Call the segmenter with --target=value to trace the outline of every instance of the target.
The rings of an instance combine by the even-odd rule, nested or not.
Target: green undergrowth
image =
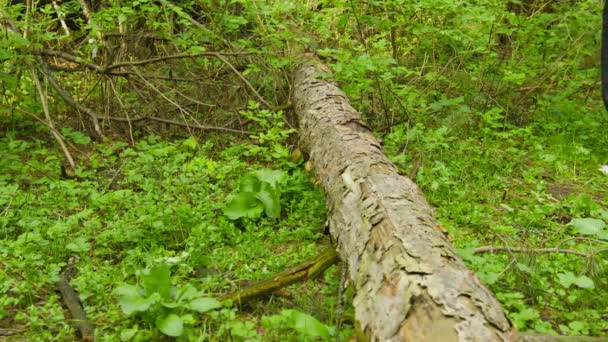
[[[288,160],[288,150],[276,146],[276,153],[270,153],[266,145],[234,143],[218,149],[211,139],[205,141],[192,138],[170,142],[151,135],[131,147],[123,143],[93,144],[84,139],[79,147],[88,151],[89,167],[76,170],[77,179],[62,179],[59,151],[49,146],[47,141],[20,138],[12,133],[0,140],[3,157],[0,161],[0,278],[0,323],[25,331],[22,335],[32,340],[66,340],[74,336],[54,288],[60,272],[70,261],[78,271],[71,282],[79,294],[90,321],[96,325],[98,340],[157,340],[164,335],[175,336],[179,331],[170,321],[176,317],[182,320],[184,341],[232,338],[252,338],[265,329],[267,337],[296,333],[298,320],[313,319],[300,312],[309,312],[326,322],[331,322],[337,283],[333,270],[321,282],[293,286],[284,296],[267,298],[249,307],[250,317],[242,317],[234,306],[205,314],[199,298],[215,297],[237,289],[256,280],[266,278],[317,254],[324,243],[323,228],[326,210],[322,193],[310,183],[311,176],[299,165]],[[244,175],[253,170],[269,169],[285,174],[280,190],[280,215],[230,220],[223,212],[229,199]],[[178,290],[177,297],[166,298],[158,294],[172,294],[171,283]],[[133,296],[133,284],[140,284],[141,297]],[[161,316],[169,321],[156,322]],[[164,266],[166,271],[153,271]]]
[[[490,287],[519,331],[572,335],[605,335],[608,330],[608,228],[608,176],[599,169],[608,164],[608,117],[601,106],[599,87],[599,52],[602,3],[596,0],[565,1],[439,0],[337,1],[157,1],[126,0],[102,2],[87,22],[77,1],[42,4],[30,12],[19,5],[6,8],[27,39],[9,30],[0,42],[0,227],[0,329],[8,329],[16,339],[64,341],[75,336],[54,284],[68,264],[78,270],[72,280],[100,341],[199,340],[333,340],[353,336],[353,312],[347,296],[341,329],[335,328],[339,274],[333,267],[318,281],[299,284],[246,305],[218,308],[214,298],[315,256],[329,240],[322,233],[327,209],[321,193],[300,161],[290,157],[295,121],[289,102],[293,70],[304,52],[315,54],[334,71],[334,78],[384,144],[386,152],[402,173],[415,178],[465,262]],[[55,76],[82,106],[120,118],[166,115],[166,119],[250,131],[252,136],[202,134],[143,121],[133,126],[102,120],[108,139],[96,144],[84,133],[83,120],[48,87],[49,112],[80,168],[61,172],[66,160],[47,129],[28,64],[36,47],[74,54],[76,62],[87,61],[100,66],[148,60],[145,65],[119,69],[134,77],[105,75],[50,58]],[[196,54],[207,51],[244,52],[221,60],[214,56],[164,60],[169,55]],[[63,13],[71,26],[69,36],[60,26],[55,13]],[[248,102],[253,98],[268,101],[262,107]],[[512,249],[490,252],[489,245]],[[261,108],[287,108],[286,114]]]

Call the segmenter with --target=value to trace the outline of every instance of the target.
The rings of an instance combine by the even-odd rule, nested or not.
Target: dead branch
[[[312,259],[306,261],[294,267],[287,269],[279,274],[269,279],[264,280],[240,290],[223,296],[218,299],[222,302],[231,302],[241,304],[249,301],[254,298],[271,293],[279,289],[290,285],[300,281],[313,279],[323,273],[329,267],[338,261],[338,255],[334,248],[330,246],[318,256]]]
[[[213,57],[220,58],[220,60],[222,56],[242,56],[251,55],[251,53],[245,52],[237,52],[233,53],[221,52],[200,52],[202,53],[188,54],[182,54],[163,56],[149,59],[145,60],[125,62],[119,62],[106,67],[104,70],[106,72],[119,68],[124,67],[128,67],[139,66],[156,63],[169,60],[202,57]]]
[[[141,122],[150,121],[154,121],[167,124],[189,128],[204,130],[216,131],[234,133],[239,134],[243,134],[247,135],[253,133],[247,131],[239,130],[223,127],[210,126],[198,124],[191,124],[183,122],[151,116],[148,116],[133,118],[111,117],[103,116],[98,118],[98,120],[107,120],[123,122],[132,122],[130,123]]]
[[[227,60],[226,60],[221,54],[214,55],[219,59],[232,70],[243,83],[255,94],[258,99],[266,108],[270,109],[272,108],[257,91],[241,73]]]
[[[569,254],[576,255],[584,257],[589,257],[598,253],[596,252],[587,253],[576,251],[571,249],[557,248],[521,248],[517,247],[495,246],[483,246],[485,247],[480,247],[474,250],[474,254],[501,252],[524,253],[534,254],[547,253],[556,253]]]
[[[94,331],[94,327],[87,319],[86,314],[79,299],[79,296],[69,282],[71,277],[71,273],[74,271],[73,266],[69,264],[60,276],[60,280],[56,282],[56,286],[61,295],[63,302],[72,316],[71,324],[76,328],[80,335],[82,341],[93,341]]]
[[[52,73],[49,69],[48,65],[44,59],[39,56],[36,56],[41,66],[42,72],[51,85],[65,102],[79,111],[84,113],[88,115],[95,131],[97,140],[101,140],[104,136],[99,125],[98,121],[98,117],[96,113],[90,109],[83,106],[76,102],[68,91],[61,87],[56,79]]]

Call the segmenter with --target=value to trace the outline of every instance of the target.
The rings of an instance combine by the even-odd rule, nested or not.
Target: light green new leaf
[[[264,210],[264,205],[255,197],[253,193],[247,192],[242,192],[244,193],[239,193],[233,196],[226,205],[224,210],[224,214],[230,219],[235,220],[242,217],[255,218],[259,218]]]
[[[279,217],[280,213],[280,191],[276,190],[271,186],[267,183],[263,183],[263,184],[259,192],[255,194],[255,198],[263,203],[266,215],[271,218],[275,218]]]
[[[169,336],[176,337],[181,336],[183,332],[183,320],[178,316],[174,314],[170,314],[164,317],[162,316],[157,317],[155,324],[158,329],[163,333]]]
[[[190,302],[186,307],[190,309],[198,312],[203,313],[219,308],[223,305],[217,300],[213,298],[205,297],[201,297],[203,298],[198,298]]]
[[[592,279],[586,276],[582,275],[582,276],[577,277],[574,283],[577,286],[581,288],[588,289],[592,289],[595,287],[594,283]]]
[[[260,169],[262,170],[257,170],[252,173],[261,181],[268,183],[275,188],[280,184],[284,182],[286,178],[286,174],[284,171],[278,170],[264,169]]]
[[[558,282],[567,289],[573,284],[580,288],[590,289],[594,288],[594,283],[592,279],[584,275],[580,276],[576,276],[571,272],[562,273],[558,274]]]
[[[601,234],[606,226],[606,224],[603,220],[592,218],[576,218],[571,221],[572,226],[574,227],[576,231],[584,235],[595,235],[597,236]]]
[[[242,192],[249,192],[254,193],[259,191],[261,186],[261,182],[258,178],[251,174],[247,174],[241,178],[239,186],[239,191]]]
[[[281,314],[285,316],[290,318],[291,322],[289,323],[293,324],[293,328],[300,333],[308,336],[313,338],[320,337],[326,339],[330,338],[331,334],[331,330],[327,326],[320,322],[315,318],[307,314],[298,311],[292,310],[283,310]]]
[[[120,296],[119,303],[121,309],[125,314],[130,315],[136,312],[143,312],[148,310],[151,306],[159,300],[159,295],[153,296],[147,297],[147,298],[141,295],[138,287],[133,285],[124,285],[115,289],[114,293]]]
[[[144,288],[147,294],[159,293],[163,298],[167,298],[170,296],[171,290],[170,271],[167,265],[162,264],[154,267],[147,272],[148,273],[142,275],[142,280]]]

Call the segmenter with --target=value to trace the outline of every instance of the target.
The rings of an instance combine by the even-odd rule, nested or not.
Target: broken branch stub
[[[329,68],[310,58],[295,72],[294,105],[299,119],[301,148],[307,153],[324,190],[329,208],[330,233],[336,239],[339,256],[348,264],[349,274],[356,291],[354,302],[357,323],[371,341],[503,341],[516,340],[515,331],[494,296],[464,264],[451,244],[437,227],[433,211],[416,185],[408,178],[398,174],[396,167],[387,159],[380,144],[352,106],[346,96],[336,85],[324,79],[331,74]]]

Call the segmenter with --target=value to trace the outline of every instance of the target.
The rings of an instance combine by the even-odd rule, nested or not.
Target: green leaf
[[[226,204],[226,208],[224,209],[224,213],[229,219],[234,220],[242,217],[255,218],[259,218],[264,210],[264,205],[255,197],[253,193],[247,192],[239,193],[233,196],[230,201]]]
[[[179,302],[188,301],[197,298],[199,295],[198,291],[195,287],[190,284],[187,284],[178,290],[176,297]]]
[[[279,217],[280,213],[280,192],[272,187],[267,183],[263,183],[263,184],[259,192],[255,194],[255,198],[259,200],[263,203],[266,215],[271,218],[275,218]]]
[[[213,298],[205,297],[195,299],[189,303],[186,307],[197,312],[204,313],[222,307],[221,303],[217,300]]]
[[[198,142],[197,141],[194,137],[190,137],[190,138],[185,140],[182,142],[182,146],[189,148],[191,150],[196,150],[198,146]]]
[[[76,252],[85,252],[91,249],[91,244],[87,242],[85,238],[81,237],[75,239],[71,242],[66,245],[65,248],[71,251]]]
[[[244,176],[243,176],[240,181],[239,190],[241,192],[248,192],[255,193],[259,191],[261,187],[262,182],[252,174],[248,174]]]
[[[147,294],[159,293],[163,298],[169,298],[171,290],[170,271],[167,265],[162,264],[154,267],[142,275],[142,280],[144,288]]]
[[[158,329],[163,333],[169,336],[176,337],[181,336],[183,332],[183,320],[178,316],[174,314],[170,314],[164,317],[162,316],[157,317],[155,324]]]
[[[286,177],[286,173],[284,171],[278,170],[265,169],[261,169],[253,172],[253,173],[259,180],[270,184],[271,186],[276,188],[280,184],[281,184],[285,181]]]
[[[289,322],[295,330],[302,334],[313,338],[320,337],[327,339],[331,336],[331,330],[327,326],[320,322],[315,318],[307,314],[294,310],[283,310],[281,314],[289,318],[290,322]]]
[[[580,288],[591,289],[595,287],[592,279],[588,277],[583,275],[579,276],[575,276],[572,272],[562,273],[558,274],[558,281],[563,287],[568,288],[573,284]]]
[[[132,285],[124,285],[115,289],[114,293],[120,296],[119,303],[121,309],[125,314],[130,315],[136,312],[142,312],[146,311],[155,303],[160,299],[158,295],[155,296],[145,297],[140,294],[140,288],[136,286]]]
[[[602,220],[593,218],[576,218],[571,221],[571,225],[575,228],[575,230],[581,234],[586,235],[599,235],[604,231],[602,230],[606,227],[606,223]]]
[[[586,276],[582,275],[582,276],[577,277],[574,283],[577,286],[581,288],[588,289],[592,289],[595,287],[594,283],[592,279]]]

